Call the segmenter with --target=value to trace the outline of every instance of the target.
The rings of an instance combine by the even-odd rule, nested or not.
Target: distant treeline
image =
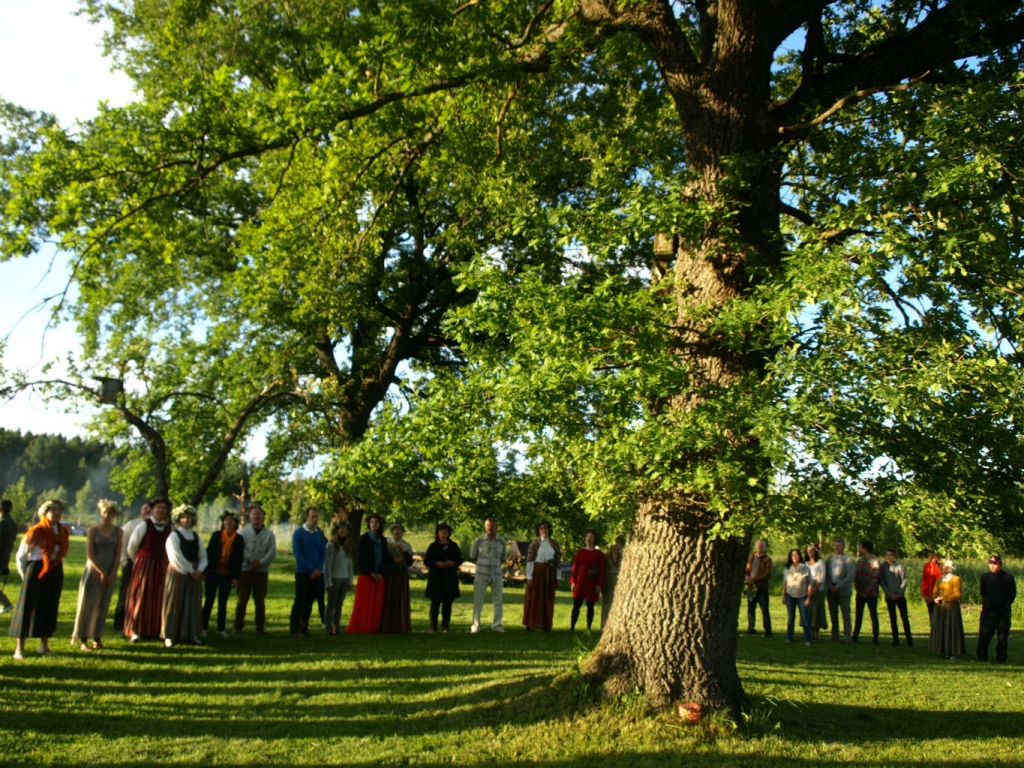
[[[121,496],[113,492],[109,484],[110,471],[116,464],[113,447],[100,441],[76,437],[68,439],[60,435],[25,433],[0,428],[0,486],[3,490],[3,496],[14,501],[14,516],[20,522],[26,522],[42,499],[56,497],[64,498],[70,506],[68,519],[75,522],[81,514],[91,521],[96,502],[99,498],[112,498],[121,502]]]

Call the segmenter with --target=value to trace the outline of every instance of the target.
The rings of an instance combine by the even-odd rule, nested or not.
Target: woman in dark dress
[[[234,512],[225,511],[221,518],[221,529],[212,534],[206,549],[207,554],[205,600],[202,611],[202,628],[201,637],[206,637],[215,598],[217,601],[217,632],[220,637],[227,637],[226,626],[227,605],[231,590],[237,586],[241,575],[244,552],[244,538],[238,534],[239,518]]]
[[[447,522],[443,521],[438,523],[435,529],[435,540],[428,548],[424,557],[424,563],[428,569],[426,596],[430,601],[430,633],[436,633],[438,626],[438,616],[439,610],[441,615],[441,631],[448,634],[451,616],[452,602],[460,596],[458,570],[463,561],[460,549],[456,543],[450,540],[451,527]]]
[[[384,593],[383,568],[387,555],[387,544],[383,532],[383,520],[378,514],[371,514],[367,519],[368,530],[361,535],[358,543],[357,558],[359,570],[356,586],[354,602],[346,632],[357,634],[379,633],[381,627]]]
[[[9,634],[16,639],[13,659],[20,660],[24,659],[25,639],[31,636],[39,639],[38,654],[43,655],[53,654],[48,642],[55,632],[63,581],[63,560],[69,550],[69,529],[59,523],[67,504],[62,500],[51,499],[44,502],[38,509],[39,522],[28,529],[17,552],[17,566],[22,578],[22,585],[9,628]]]
[[[412,564],[413,558],[412,548],[404,539],[404,528],[399,523],[391,526],[392,536],[387,539],[388,553],[383,567],[384,583],[384,591],[381,633],[404,633],[411,631],[411,614],[408,567]]]

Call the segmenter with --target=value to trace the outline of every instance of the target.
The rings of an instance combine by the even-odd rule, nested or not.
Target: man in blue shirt
[[[316,508],[311,507],[307,510],[305,523],[295,530],[292,537],[292,549],[295,560],[295,597],[291,614],[290,629],[292,637],[309,636],[309,622],[318,580],[323,578],[325,564],[327,539],[318,527],[319,514]]]

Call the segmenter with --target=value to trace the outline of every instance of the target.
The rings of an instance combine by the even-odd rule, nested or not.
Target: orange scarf
[[[39,575],[40,579],[44,577],[52,565],[61,561],[67,553],[69,548],[69,529],[62,525],[58,524],[59,536],[53,532],[52,524],[45,520],[31,527],[24,536],[27,546],[33,546],[41,550],[43,557],[43,565]],[[54,548],[59,545],[58,553],[55,559],[50,556]]]
[[[222,528],[221,533],[221,546],[220,561],[218,565],[218,570],[223,569],[224,574],[227,575],[227,568],[229,564],[234,542],[237,535],[237,530],[230,534]]]

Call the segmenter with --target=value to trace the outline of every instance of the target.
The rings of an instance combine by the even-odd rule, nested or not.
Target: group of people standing
[[[103,632],[115,588],[117,569],[121,565],[121,586],[114,619],[116,629],[135,643],[145,639],[161,639],[168,648],[179,642],[201,644],[216,605],[218,634],[226,636],[227,603],[232,587],[240,590],[234,626],[240,632],[250,594],[255,596],[257,629],[264,628],[267,568],[276,555],[275,535],[263,526],[262,509],[250,510],[250,525],[239,533],[239,517],[231,511],[223,513],[220,526],[204,548],[193,528],[197,518],[196,508],[185,504],[172,510],[168,498],[153,498],[143,505],[139,517],[118,528],[114,522],[119,512],[116,504],[103,499],[98,504],[100,522],[86,531],[86,562],[80,583],[72,641],[85,651],[103,648]],[[38,510],[39,522],[29,528],[16,555],[22,586],[9,631],[16,639],[15,659],[23,659],[27,637],[40,638],[39,654],[51,654],[49,642],[54,633],[63,583],[63,561],[68,551],[69,531],[60,521],[67,507],[62,500],[46,500]]]
[[[860,540],[858,560],[845,553],[845,540],[837,537],[832,543],[833,552],[823,562],[815,545],[808,546],[804,552],[794,548],[788,552],[783,578],[783,602],[787,608],[787,642],[794,642],[795,616],[799,612],[805,645],[810,646],[831,623],[832,641],[839,641],[839,617],[842,616],[844,643],[858,643],[866,608],[870,619],[873,644],[879,645],[878,599],[883,597],[889,616],[893,647],[902,644],[897,619],[898,613],[906,646],[913,646],[906,596],[907,574],[894,549],[888,549],[881,561],[874,554],[872,540]],[[922,596],[928,608],[930,625],[927,649],[953,660],[967,653],[961,608],[962,587],[960,578],[954,575],[955,565],[949,558],[940,562],[937,553],[931,553],[922,576]],[[1017,592],[1013,576],[1002,570],[1002,559],[996,554],[989,558],[989,573],[983,574],[980,581],[982,604],[977,655],[979,661],[987,660],[992,637],[996,636],[996,662],[1006,662],[1011,610]],[[748,634],[756,634],[756,614],[760,607],[765,638],[773,636],[768,595],[773,566],[764,540],[758,540],[746,566],[748,609]],[[851,636],[851,600],[854,596],[855,619]]]

